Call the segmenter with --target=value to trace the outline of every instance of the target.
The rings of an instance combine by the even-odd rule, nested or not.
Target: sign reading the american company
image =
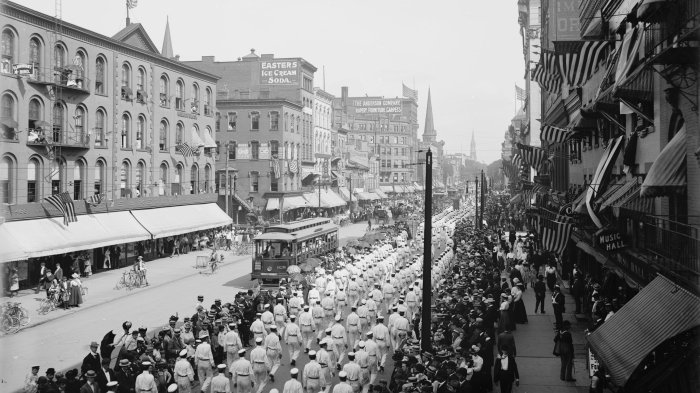
[[[260,84],[265,85],[294,85],[298,84],[299,66],[299,61],[281,60],[275,60],[271,61],[261,61],[261,79]]]
[[[598,247],[606,251],[611,252],[616,251],[622,249],[626,247],[622,234],[618,231],[613,229],[605,229],[598,231],[595,235],[595,237]]]
[[[396,113],[400,114],[402,110],[401,100],[397,99],[359,99],[353,100],[353,104],[356,114],[396,114]]]

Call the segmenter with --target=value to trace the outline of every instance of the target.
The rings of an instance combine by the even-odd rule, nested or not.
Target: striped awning
[[[641,185],[637,183],[628,194],[611,206],[615,217],[619,217],[621,209],[640,215],[653,215],[654,211],[654,199],[641,197],[640,193]]]
[[[423,186],[419,185],[418,183],[414,182],[414,186],[417,191],[422,191],[424,190]]]
[[[641,187],[641,197],[647,197],[666,196],[670,194],[683,192],[687,189],[686,158],[686,128],[685,124],[666,146],[662,150],[652,165]]]
[[[606,208],[612,206],[616,203],[628,196],[635,188],[638,190],[639,185],[636,179],[632,180],[625,183],[621,186],[617,188],[614,192],[609,195],[601,202],[600,207],[601,211]]]
[[[660,344],[669,339],[700,324],[700,299],[664,276],[659,275],[602,325],[586,337],[592,350],[605,366],[611,377],[614,385],[623,387],[644,358]]]
[[[350,192],[348,188],[346,187],[339,187],[338,189],[339,193],[343,200],[348,201],[350,200]]]
[[[389,198],[387,194],[385,193],[380,189],[375,189],[371,191],[376,194],[382,199],[387,199]]]
[[[599,229],[603,229],[603,224],[597,215],[597,211],[592,207],[593,198],[597,196],[600,191],[606,184],[621,148],[624,137],[623,135],[609,141],[611,142],[606,148],[597,168],[593,178],[586,192],[586,206],[590,217],[593,222]]]

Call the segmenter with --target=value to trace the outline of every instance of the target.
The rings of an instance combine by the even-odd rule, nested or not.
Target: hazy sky
[[[132,22],[141,22],[157,47],[161,48],[167,16],[169,17],[174,52],[184,60],[197,60],[206,55],[215,55],[217,60],[235,60],[255,48],[257,53],[270,53],[278,57],[302,57],[318,67],[314,84],[323,88],[322,68],[326,70],[326,91],[339,96],[341,86],[349,86],[350,95],[379,95],[389,97],[401,95],[401,82],[419,90],[419,134],[422,134],[428,88],[432,90],[434,121],[440,139],[446,140],[447,153],[461,151],[468,154],[472,129],[475,133],[478,159],[488,163],[500,158],[500,145],[514,111],[514,83],[523,87],[524,66],[517,20],[517,2],[513,0],[344,0],[138,0],[138,6],[130,11]],[[62,0],[62,16],[64,20],[108,36],[112,35],[125,26],[125,0]],[[54,0],[18,0],[21,4],[50,15],[55,15]]]

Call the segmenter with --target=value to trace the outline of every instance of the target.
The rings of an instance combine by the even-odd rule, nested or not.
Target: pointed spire
[[[474,131],[472,131],[471,145],[470,152],[470,159],[474,161],[477,161],[476,145]]]
[[[425,122],[423,134],[423,141],[428,142],[434,142],[436,139],[436,132],[434,128],[432,108],[431,97],[431,92],[429,87]]]
[[[167,58],[171,58],[174,57],[173,49],[172,46],[170,30],[169,25],[169,19],[170,18],[166,19],[166,26],[164,38],[161,53],[161,55]]]

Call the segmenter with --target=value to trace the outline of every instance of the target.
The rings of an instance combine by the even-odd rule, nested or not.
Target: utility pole
[[[481,194],[480,219],[479,224],[479,229],[483,228],[483,221],[484,209],[485,201],[486,185],[485,176],[483,170],[481,172],[482,183]]]
[[[478,228],[479,216],[479,189],[478,185],[479,181],[478,180],[478,176],[475,176],[475,194],[474,192],[475,198],[475,224],[474,228],[476,229]]]
[[[429,148],[426,154],[425,191],[424,223],[423,266],[423,293],[422,304],[421,327],[421,349],[424,351],[432,351],[432,346],[431,341],[432,337],[431,328],[431,300],[432,290],[431,286],[432,274],[432,178],[432,153]]]
[[[350,176],[348,177],[349,185],[349,204],[350,212],[352,213],[352,191],[352,176]]]
[[[225,177],[226,181],[225,198],[226,199],[225,204],[225,209],[226,213],[230,218],[229,209],[229,200],[230,198],[229,193],[230,189],[229,180],[229,145],[227,142],[226,147],[226,158]]]

